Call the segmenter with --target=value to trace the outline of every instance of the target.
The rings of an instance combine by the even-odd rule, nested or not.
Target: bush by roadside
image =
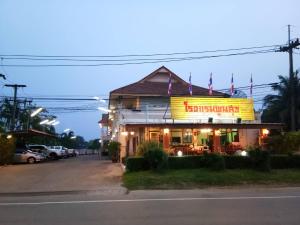
[[[224,159],[221,155],[212,153],[212,154],[205,153],[204,156],[204,163],[206,166],[208,168],[215,171],[220,171],[225,170],[225,163]]]
[[[275,169],[285,169],[296,168],[300,169],[300,155],[265,155],[259,156],[257,152],[253,157],[255,158],[240,156],[218,156],[224,159],[225,169],[252,169],[265,171],[269,171],[270,168]],[[188,169],[207,168],[211,168],[205,156],[188,156],[180,157],[172,156],[168,158],[168,169]],[[126,167],[127,171],[137,171],[148,170],[150,169],[149,165],[146,160],[142,157],[129,157],[126,161]],[[266,154],[265,152],[261,154]]]
[[[15,139],[13,138],[7,139],[6,136],[0,136],[0,165],[3,165],[12,163],[13,159],[13,157],[15,149]]]
[[[299,131],[297,132],[288,132],[282,135],[277,135],[268,137],[267,146],[267,147],[272,153],[279,154],[290,154],[297,151],[300,151],[300,133]]]

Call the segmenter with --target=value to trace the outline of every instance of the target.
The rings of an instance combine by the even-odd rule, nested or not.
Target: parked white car
[[[48,146],[48,149],[51,151],[59,152],[62,158],[63,156],[64,158],[69,157],[68,149],[62,146]]]
[[[33,152],[25,148],[17,148],[14,154],[14,163],[27,163],[32,164],[37,162],[44,161],[46,159],[44,155],[39,153]]]
[[[54,159],[58,159],[63,157],[63,152],[58,149],[52,149],[44,145],[31,144],[27,146],[31,151],[44,154],[48,157],[46,158]]]

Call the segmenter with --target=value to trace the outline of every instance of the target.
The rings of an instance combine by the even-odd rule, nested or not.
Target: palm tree
[[[264,106],[265,108],[262,115],[262,122],[274,122],[285,123],[290,131],[290,125],[291,119],[289,110],[291,98],[291,83],[289,78],[282,76],[278,76],[279,82],[271,87],[271,88],[279,94],[269,95],[265,96],[264,101]],[[295,99],[296,107],[296,114],[298,118],[300,115],[300,82],[296,71],[295,78],[295,83],[296,101]],[[296,127],[300,127],[298,122],[300,121],[296,121]]]

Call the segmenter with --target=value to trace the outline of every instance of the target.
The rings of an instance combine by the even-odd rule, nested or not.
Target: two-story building
[[[185,154],[201,154],[202,151],[209,149],[216,152],[230,150],[242,149],[250,145],[259,144],[262,137],[268,133],[267,129],[280,128],[280,124],[262,124],[257,116],[255,117],[252,99],[242,99],[232,98],[227,94],[215,91],[210,96],[208,89],[194,85],[192,85],[192,97],[189,91],[189,84],[167,68],[163,66],[136,82],[114,90],[110,92],[109,103],[109,111],[108,120],[105,124],[108,128],[110,139],[121,142],[121,157],[135,154],[138,144],[146,140],[155,141],[161,143],[166,151],[171,154],[177,154],[178,149]]]

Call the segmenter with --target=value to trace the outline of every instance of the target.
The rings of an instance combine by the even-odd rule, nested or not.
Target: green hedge
[[[144,158],[145,157],[128,157],[126,160],[126,171],[130,172],[137,171],[147,170],[150,169],[150,168],[147,162]]]
[[[278,169],[295,168],[300,168],[300,155],[272,155],[271,158],[271,168]]]
[[[208,168],[215,169],[211,167],[204,156],[186,156],[182,157],[170,156],[168,159],[168,169],[185,169]],[[300,168],[300,155],[270,155],[270,162],[271,168],[276,169]],[[255,166],[261,167],[249,157],[239,156],[223,156],[225,164],[225,168],[230,169],[262,169]],[[126,167],[127,171],[135,171],[148,170],[149,166],[146,160],[142,157],[129,157],[126,161]]]
[[[169,169],[193,169],[198,168],[205,167],[204,157],[202,156],[190,156],[180,157],[172,156],[168,158],[168,163]]]
[[[251,165],[251,161],[249,157],[239,156],[224,156],[225,164],[226,168],[229,169],[246,169],[251,168],[252,164]]]

